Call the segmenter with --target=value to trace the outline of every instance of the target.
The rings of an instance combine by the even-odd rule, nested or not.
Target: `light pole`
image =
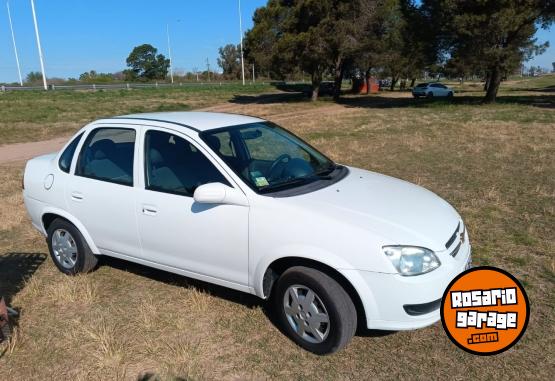
[[[35,9],[34,0],[31,0],[32,13],[34,22],[35,32],[40,63],[43,80],[44,89],[47,90],[48,88],[45,71],[44,67],[43,56],[41,46],[39,33]]]
[[[244,65],[243,44],[243,38],[242,25],[241,4],[240,0],[238,0],[239,15],[239,19],[240,39],[240,45],[241,53],[240,51],[241,57],[242,75],[242,79],[243,87],[245,84],[245,69]]]
[[[171,53],[171,47],[169,31],[169,24],[167,24],[167,34],[168,52],[170,68],[170,75],[172,85],[174,83],[173,72],[173,65]]]
[[[16,43],[11,16],[9,4],[9,2],[6,2],[7,9],[10,27],[12,38],[13,43],[14,51],[17,67],[20,85],[21,86],[23,86],[22,76],[21,73],[19,59],[17,50]]]

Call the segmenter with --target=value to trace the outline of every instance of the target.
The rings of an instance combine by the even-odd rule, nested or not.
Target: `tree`
[[[219,54],[220,56],[217,60],[218,65],[222,68],[224,76],[231,78],[239,78],[241,73],[240,52],[240,47],[236,46],[232,44],[228,44],[223,47],[219,47]]]
[[[98,73],[94,70],[91,70],[91,71],[80,74],[79,79],[80,81],[85,82],[109,82],[113,81],[114,77],[114,75],[110,73]]]
[[[423,0],[422,4],[423,10],[440,23],[437,35],[445,54],[456,59],[467,67],[475,69],[482,69],[486,74],[486,94],[484,98],[485,103],[495,102],[502,79],[519,67],[521,63],[535,54],[541,53],[546,48],[547,44],[538,44],[534,36],[538,27],[546,28],[552,23],[555,16],[555,2],[551,0]]]
[[[43,77],[41,72],[37,72],[34,71],[30,72],[29,72],[26,77],[25,82],[30,83],[36,83],[41,82]]]
[[[168,58],[167,60],[163,54],[157,54],[157,49],[149,44],[143,44],[134,48],[126,60],[127,65],[130,69],[123,71],[127,80],[133,80],[137,79],[142,80],[165,79],[167,76],[170,63]]]
[[[253,20],[255,25],[247,33],[245,50],[248,58],[256,63],[259,69],[281,77],[298,69],[310,75],[312,86],[312,100],[317,99],[321,82],[325,74],[331,71],[334,76],[334,98],[338,99],[344,73],[360,50],[364,39],[359,21],[362,5],[376,2],[372,0],[298,0],[294,1],[284,0],[269,0],[267,5],[256,10]]]

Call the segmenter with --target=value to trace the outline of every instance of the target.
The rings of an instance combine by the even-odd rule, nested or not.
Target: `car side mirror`
[[[220,183],[207,183],[196,188],[193,196],[195,201],[195,202],[203,204],[224,204],[244,206],[248,206],[248,202],[246,196],[241,191]]]

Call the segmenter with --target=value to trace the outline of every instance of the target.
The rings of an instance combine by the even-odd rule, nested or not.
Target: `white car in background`
[[[417,85],[412,89],[412,93],[415,98],[424,97],[428,98],[441,97],[446,97],[450,98],[454,96],[454,90],[440,83],[422,83]]]
[[[60,152],[35,158],[27,163],[24,176],[24,201],[34,226],[46,236],[51,256],[59,270],[70,275],[94,270],[100,255],[111,256],[249,293],[268,299],[284,331],[299,345],[317,354],[331,353],[345,346],[358,328],[394,330],[413,329],[430,325],[438,320],[442,294],[449,282],[469,265],[471,248],[463,221],[453,207],[433,193],[416,185],[380,174],[335,163],[299,138],[270,122],[249,116],[194,112],[174,112],[130,115],[95,121],[81,129]]]

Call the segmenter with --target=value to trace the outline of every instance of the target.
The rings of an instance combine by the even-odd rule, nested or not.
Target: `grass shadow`
[[[12,252],[0,256],[0,295],[5,297],[6,303],[9,304],[13,298],[24,286],[26,281],[33,275],[46,259],[47,255],[42,253],[18,253]]]
[[[230,103],[241,104],[241,105],[256,104],[264,105],[265,104],[285,103],[304,102],[309,101],[309,98],[305,94],[296,92],[285,92],[281,93],[275,93],[256,95],[234,95],[232,99],[229,100]]]
[[[376,109],[395,108],[430,108],[448,105],[470,105],[479,106],[483,104],[483,96],[474,96],[466,95],[464,96],[456,96],[450,99],[444,98],[421,99],[380,96],[366,96],[344,97],[337,102],[347,107]],[[499,95],[496,100],[497,104],[516,105],[525,105],[543,108],[555,108],[555,95],[538,94],[540,95]]]
[[[415,99],[411,97],[399,97],[387,95],[387,92],[383,92],[378,95],[345,95],[336,102],[347,107],[377,109],[402,108],[420,108],[435,107],[447,105],[474,105],[478,106],[483,104],[483,95],[464,95],[468,92],[464,91],[458,93],[452,98],[434,98],[430,99],[424,98]],[[275,93],[254,95],[235,95],[228,101],[231,103],[246,105],[253,104],[264,105],[280,103],[293,103],[310,102],[310,98],[304,92],[294,90],[297,88],[292,88],[279,93]],[[550,87],[537,90],[545,92],[544,94],[516,95],[507,95],[504,91],[496,99],[497,104],[516,105],[525,105],[542,108],[555,109],[555,94],[548,94],[548,92],[555,92],[555,85]],[[327,96],[321,96],[320,100],[332,100]],[[531,92],[536,90],[530,89]]]

